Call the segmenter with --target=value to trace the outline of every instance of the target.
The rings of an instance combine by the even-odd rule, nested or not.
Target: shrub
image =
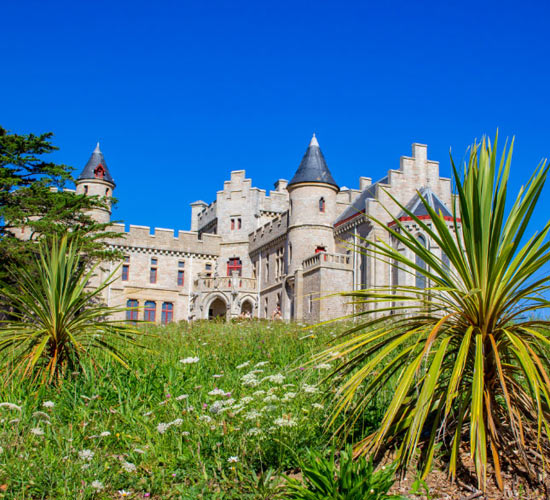
[[[373,218],[373,223],[389,232],[391,243],[371,242],[367,251],[409,273],[420,273],[429,285],[423,289],[399,285],[346,293],[368,309],[365,322],[347,332],[345,340],[321,354],[316,360],[333,360],[333,350],[349,359],[332,373],[338,400],[333,415],[345,415],[346,421],[338,430],[348,432],[372,399],[390,382],[397,384],[378,430],[357,443],[358,452],[370,454],[395,443],[399,445],[398,460],[403,469],[417,461],[417,449],[423,450],[419,462],[425,478],[439,442],[449,449],[449,466],[452,477],[456,476],[461,446],[466,445],[473,459],[479,487],[485,488],[488,462],[492,462],[497,482],[502,489],[501,463],[505,458],[513,465],[521,465],[533,475],[549,456],[550,388],[547,353],[550,346],[549,323],[532,315],[550,306],[544,295],[549,288],[550,276],[542,270],[550,260],[549,223],[530,237],[527,232],[529,222],[543,189],[550,168],[542,162],[509,208],[506,204],[513,143],[497,159],[497,145],[484,140],[472,147],[463,177],[452,163],[459,207],[453,207],[453,221],[448,221],[423,199],[430,220],[422,220],[394,200],[441,252],[439,256],[433,253],[396,219],[394,229]],[[397,244],[404,246],[411,258],[397,250]]]

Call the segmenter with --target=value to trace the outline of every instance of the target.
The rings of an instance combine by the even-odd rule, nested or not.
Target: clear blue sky
[[[0,124],[17,133],[53,131],[60,150],[54,158],[82,170],[98,139],[117,184],[115,193],[120,203],[113,216],[129,223],[188,230],[191,202],[200,198],[210,203],[232,169],[244,169],[257,187],[271,189],[275,179],[292,177],[314,131],[338,184],[357,188],[359,175],[381,178],[389,168],[398,168],[400,155],[409,155],[411,142],[427,143],[429,158],[441,161],[441,174],[450,175],[449,147],[459,160],[472,140],[499,127],[502,137],[517,135],[512,187],[517,190],[541,158],[550,155],[549,88],[550,75],[548,26],[550,10],[548,2],[449,2],[221,1],[127,2],[83,1],[3,2]],[[550,207],[549,188],[532,223],[539,227],[547,220]]]

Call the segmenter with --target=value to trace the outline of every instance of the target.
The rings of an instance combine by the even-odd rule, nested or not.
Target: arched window
[[[131,321],[137,321],[138,317],[138,300],[133,299],[129,299],[127,302],[126,320]]]
[[[84,194],[87,195],[88,193],[88,186],[86,186],[88,185],[84,186]]]
[[[319,212],[324,213],[325,211],[325,201],[324,197],[321,197],[319,200]]]
[[[151,322],[155,322],[156,310],[156,303],[153,301],[147,301],[145,302],[144,313],[144,320],[147,321]]]
[[[105,196],[109,196],[109,188],[106,188],[105,192]]]
[[[420,289],[426,289],[426,276],[417,269],[415,276],[415,286]],[[426,264],[423,259],[422,260],[417,254],[415,257],[415,262],[417,266],[425,270],[426,268]],[[419,234],[417,237],[417,239],[422,246],[426,247],[426,240],[423,235]]]
[[[94,174],[96,178],[103,179],[105,175],[105,171],[104,167],[100,164],[99,164],[94,171]]]
[[[167,324],[173,321],[173,303],[165,302],[162,305],[161,320],[162,324]]]

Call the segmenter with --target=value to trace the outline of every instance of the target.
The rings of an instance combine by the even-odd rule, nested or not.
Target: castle
[[[405,272],[364,252],[355,252],[351,249],[358,243],[368,248],[369,242],[380,239],[396,246],[389,233],[369,220],[371,216],[389,225],[394,224],[392,214],[427,247],[445,260],[439,249],[395,203],[392,196],[421,219],[430,219],[418,193],[452,224],[450,208],[453,200],[450,179],[440,177],[438,162],[427,159],[427,145],[413,143],[411,157],[401,157],[399,170],[389,170],[385,177],[372,184],[370,177],[359,177],[359,189],[339,188],[328,167],[314,134],[304,156],[291,180],[278,179],[269,193],[252,185],[244,170],[234,170],[211,204],[201,201],[191,202],[191,222],[189,232],[133,225],[126,232],[124,224],[112,224],[113,231],[124,233],[124,237],[108,240],[110,246],[121,251],[124,256],[117,278],[106,291],[105,299],[108,305],[130,307],[119,319],[137,319],[165,323],[176,321],[222,317],[229,319],[239,317],[272,318],[274,314],[288,320],[315,322],[339,317],[352,312],[347,298],[329,295],[335,293],[398,283],[421,287],[426,286],[423,277]],[[76,193],[111,197],[116,186],[98,144],[76,182]],[[99,222],[110,222],[110,210],[97,210],[92,214]],[[117,264],[113,264],[103,273],[109,273]]]

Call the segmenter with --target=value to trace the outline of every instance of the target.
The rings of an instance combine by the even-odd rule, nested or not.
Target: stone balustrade
[[[253,278],[245,278],[237,276],[231,277],[201,277],[195,280],[195,291],[206,291],[213,290],[230,291],[234,290],[246,292],[257,292],[257,280]]]
[[[341,267],[345,268],[350,267],[350,256],[343,254],[336,254],[324,252],[319,252],[305,259],[304,259],[302,267],[303,267],[304,271],[316,267],[326,265]]]

